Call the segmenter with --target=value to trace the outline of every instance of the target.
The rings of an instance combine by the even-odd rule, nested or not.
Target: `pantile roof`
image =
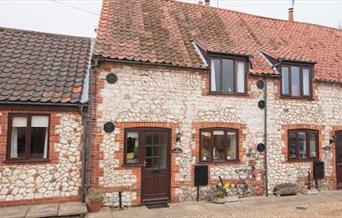
[[[229,10],[171,0],[104,0],[99,25],[94,54],[97,57],[121,60],[129,60],[187,67],[202,68],[207,67],[201,59],[193,45],[195,43],[207,52],[234,54],[249,56],[251,63],[251,73],[275,74],[279,73],[271,69],[270,63],[262,53],[269,54],[276,58],[294,61],[315,63],[315,79],[325,81],[342,82],[342,30],[312,24],[267,18]]]
[[[21,30],[5,28],[0,28],[0,101],[19,102],[67,103],[79,103],[82,96],[83,86],[84,80],[88,70],[91,46],[91,39],[87,38],[52,34]]]

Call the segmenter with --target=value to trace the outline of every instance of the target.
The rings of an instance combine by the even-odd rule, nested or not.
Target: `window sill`
[[[281,95],[280,98],[286,100],[301,100],[312,101],[316,100],[311,96],[301,96],[303,97],[299,96],[289,96]]]
[[[121,164],[122,168],[128,168],[141,167],[144,165],[140,164],[122,164],[122,166]]]
[[[287,159],[287,161],[285,162],[291,163],[295,163],[308,162],[312,162],[320,159],[316,158],[309,158],[311,159],[307,158],[305,159]]]
[[[208,95],[217,96],[224,96],[239,97],[249,97],[248,93],[230,93],[214,92],[210,91],[209,90]]]
[[[38,163],[36,164],[40,163],[38,164],[44,163],[48,163],[52,162],[48,159],[20,159],[22,160],[18,159],[20,160],[8,160],[2,161],[6,164],[33,164]]]
[[[228,164],[239,164],[242,162],[239,160],[228,160],[226,161],[201,161],[197,164],[202,164],[213,165]]]

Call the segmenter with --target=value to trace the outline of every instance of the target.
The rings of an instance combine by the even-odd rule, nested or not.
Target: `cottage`
[[[10,206],[26,204],[32,204],[51,203],[67,201],[79,201],[81,187],[83,183],[81,169],[82,163],[81,152],[84,145],[84,116],[88,99],[88,84],[87,75],[90,58],[90,50],[91,40],[87,38],[51,34],[4,28],[0,28],[0,179],[0,206]]]
[[[92,101],[93,110],[92,159],[91,180],[92,186],[105,192],[105,206],[119,206],[119,192],[123,205],[137,205],[155,202],[195,200],[196,188],[194,184],[194,169],[197,164],[207,165],[209,172],[209,185],[200,189],[202,199],[210,194],[212,186],[219,182],[219,175],[226,182],[235,184],[244,179],[256,195],[271,193],[275,185],[288,182],[305,186],[314,160],[323,160],[326,177],[318,182],[321,189],[336,189],[342,186],[341,154],[342,150],[342,32],[336,29],[300,22],[290,21],[267,18],[203,5],[184,3],[171,0],[104,0],[93,57],[93,79],[95,83]],[[264,152],[257,152],[258,143],[267,143],[267,160]]]

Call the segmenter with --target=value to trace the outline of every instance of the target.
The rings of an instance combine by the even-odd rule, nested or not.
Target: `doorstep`
[[[51,204],[39,205],[19,206],[15,207],[6,207],[0,208],[0,213],[2,218],[26,218],[47,217],[52,217],[80,215],[81,217],[87,213],[87,208],[85,203],[77,202],[68,202],[66,203]]]

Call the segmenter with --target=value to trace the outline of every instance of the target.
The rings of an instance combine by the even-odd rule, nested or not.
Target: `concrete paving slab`
[[[26,215],[26,218],[30,218],[45,217],[57,216],[58,212],[58,210],[59,204],[47,204],[45,205],[35,205],[31,206]]]
[[[182,207],[185,213],[189,215],[196,214],[207,214],[211,212],[204,206],[204,205],[197,202],[190,202],[188,203],[180,204],[180,207]]]
[[[66,203],[61,203],[59,206],[58,216],[62,216],[79,215],[83,215],[87,213],[87,207],[85,203],[79,202],[68,202]]]
[[[28,206],[18,206],[16,207],[6,207],[0,208],[0,217],[7,218],[24,218],[26,215],[30,207]]]

